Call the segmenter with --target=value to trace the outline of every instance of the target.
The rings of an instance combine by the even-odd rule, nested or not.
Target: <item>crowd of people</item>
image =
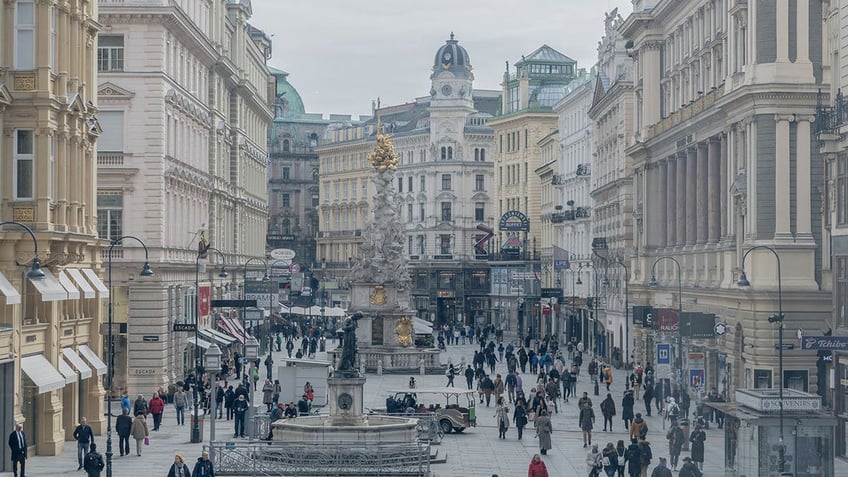
[[[671,378],[656,379],[652,366],[636,363],[626,378],[619,398],[614,397],[612,368],[593,357],[584,368],[596,396],[600,396],[601,387],[605,388],[605,397],[596,404],[586,391],[577,397],[576,385],[581,375],[585,350],[582,343],[569,343],[561,350],[555,339],[545,337],[532,345],[528,340],[504,343],[489,329],[461,328],[457,330],[442,330],[438,338],[458,345],[470,339],[479,343],[480,349],[474,352],[469,363],[463,356],[459,364],[449,363],[446,374],[448,386],[455,386],[455,376],[463,375],[467,389],[476,389],[480,405],[490,406],[494,401],[494,415],[499,439],[507,439],[510,427],[515,426],[517,439],[523,440],[525,427],[532,424],[539,451],[530,464],[528,476],[547,475],[542,457],[552,449],[551,435],[553,431],[551,416],[559,413],[564,405],[575,405],[578,417],[575,425],[582,433],[588,476],[666,477],[677,471],[680,477],[702,477],[707,421],[711,418],[720,425],[724,417],[717,411],[703,416],[696,413],[692,430],[687,433],[681,423],[688,427],[691,404],[690,391]],[[604,446],[592,441],[599,417],[603,418],[602,433],[623,432],[620,439],[601,439],[607,441]],[[664,439],[668,445],[668,456],[657,457],[649,437]],[[642,413],[648,417],[657,412],[665,421],[662,430],[651,430]],[[723,398],[713,390],[706,399],[719,402]],[[506,376],[497,372],[498,363],[506,363]],[[635,409],[639,400],[645,405],[639,412]],[[683,450],[689,450],[689,455],[681,458]],[[615,423],[616,415],[622,421]]]

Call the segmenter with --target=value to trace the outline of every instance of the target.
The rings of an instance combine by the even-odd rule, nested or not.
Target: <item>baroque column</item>
[[[656,199],[655,203],[658,205],[667,198],[667,176],[668,170],[667,161],[663,158],[656,166],[657,172],[654,176],[655,184],[653,185],[656,189]],[[653,225],[657,227],[657,233],[656,244],[658,248],[666,247],[667,242],[668,214],[664,217],[660,217],[660,220],[656,221]]]
[[[676,212],[677,214],[676,205],[677,205],[676,198],[676,177],[677,163],[673,155],[664,161],[666,172],[665,176],[666,182],[666,242],[665,240],[666,247],[673,247],[676,242]]]
[[[687,148],[686,153],[687,157],[686,164],[685,187],[686,203],[686,212],[684,217],[685,225],[685,245],[694,245],[697,238],[697,202],[697,188],[696,184],[697,180],[697,144],[696,146]]]
[[[797,125],[796,146],[796,167],[795,171],[796,185],[796,206],[795,210],[796,222],[795,232],[797,240],[813,241],[811,221],[811,149],[810,134],[811,122],[815,120],[813,116],[796,116]]]
[[[720,143],[718,137],[711,137],[708,141],[707,176],[707,187],[708,243],[716,243],[720,237],[720,198],[721,192],[720,171]]]
[[[708,143],[698,143],[696,152],[697,156],[696,177],[696,214],[694,218],[696,219],[696,240],[698,244],[705,244],[707,240],[708,232],[707,228],[708,224],[708,180],[707,171],[708,149]]]
[[[774,240],[792,240],[790,225],[790,138],[790,122],[794,120],[794,115],[775,115],[776,127],[775,162],[775,186],[774,190],[775,224]]]
[[[676,171],[676,213],[676,235],[675,244],[679,247],[685,245],[686,237],[686,215],[687,211],[686,204],[686,165],[687,159],[685,150],[678,152]]]
[[[719,174],[718,189],[719,201],[718,216],[720,224],[719,238],[724,239],[728,234],[728,219],[722,215],[731,215],[728,209],[728,198],[730,187],[728,180],[728,134],[724,132],[719,135],[720,144],[719,147]]]

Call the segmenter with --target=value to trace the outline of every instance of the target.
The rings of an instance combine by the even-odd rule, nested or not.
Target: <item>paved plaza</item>
[[[501,477],[526,475],[531,456],[538,452],[538,442],[533,437],[532,427],[528,428],[522,441],[518,441],[515,427],[510,427],[507,440],[498,440],[494,416],[494,403],[489,408],[477,402],[477,427],[460,434],[446,434],[441,444],[433,447],[448,458],[446,463],[432,465],[434,476]],[[118,439],[113,430],[113,476],[118,477],[143,477],[166,476],[172,462],[174,453],[181,453],[192,468],[202,449],[202,444],[189,444],[190,424],[187,418],[185,426],[177,427],[173,407],[167,407],[161,431],[151,432],[150,445],[144,448],[142,457],[135,456],[133,440],[129,457],[118,456]],[[552,416],[553,432],[553,448],[544,458],[551,476],[588,476],[585,462],[586,452],[582,445],[582,434],[577,425],[577,403],[573,398],[569,404],[560,403],[559,413]],[[614,370],[614,381],[611,391],[616,402],[615,432],[603,432],[603,420],[599,408],[600,402],[607,394],[601,385],[601,395],[596,397],[585,370],[586,358],[578,384],[578,394],[587,391],[592,399],[597,418],[593,441],[602,447],[608,442],[627,441],[628,435],[620,418],[620,401],[624,388],[624,370]],[[27,476],[84,475],[82,471],[76,472],[76,443],[67,441],[64,453],[58,456],[36,456],[28,459]],[[365,407],[384,407],[387,389],[403,389],[408,387],[409,375],[391,375],[377,376],[369,373],[365,387]],[[721,431],[711,427],[707,432],[705,476],[723,475],[724,442]],[[668,456],[668,447],[661,421],[655,416],[647,419],[649,427],[648,441],[652,443],[655,464],[660,456]],[[477,345],[450,346],[442,355],[442,363],[459,363],[463,355],[469,363]],[[415,376],[420,388],[445,386],[446,378],[442,375]],[[233,421],[217,420],[216,438],[226,440],[232,435]],[[105,435],[96,437],[99,452],[105,453]],[[496,372],[506,376],[505,363],[498,363]],[[458,387],[465,387],[464,376],[457,376],[455,381]],[[284,351],[273,355],[277,366],[285,355]],[[635,412],[644,412],[643,401],[637,400]],[[208,441],[209,423],[207,418],[204,441]],[[12,476],[11,472],[0,473],[0,477]],[[318,359],[326,358],[323,352],[318,354]],[[529,384],[525,378],[525,391]],[[148,423],[152,431],[152,418]],[[261,369],[264,378],[264,365]]]

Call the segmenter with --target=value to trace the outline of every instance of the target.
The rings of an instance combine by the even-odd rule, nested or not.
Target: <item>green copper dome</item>
[[[297,91],[287,80],[288,73],[281,70],[269,66],[269,71],[276,79],[276,95],[275,102],[282,108],[282,116],[296,114],[305,114],[305,108],[301,97]]]

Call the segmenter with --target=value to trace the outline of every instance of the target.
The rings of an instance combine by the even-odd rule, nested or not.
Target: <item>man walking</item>
[[[84,469],[88,477],[100,477],[101,472],[104,467],[104,462],[102,457],[96,450],[96,445],[93,441],[90,445],[90,450],[86,455],[84,461]]]
[[[119,438],[119,446],[120,456],[129,455],[129,439],[133,424],[132,419],[129,415],[129,409],[122,409],[122,414],[116,418],[115,428]]]
[[[245,431],[245,420],[248,407],[248,404],[243,395],[239,395],[238,399],[234,402],[233,408],[235,419],[234,437],[245,437],[244,433]]]
[[[17,423],[14,430],[9,436],[8,442],[11,452],[11,457],[13,469],[13,476],[18,477],[18,467],[20,467],[20,477],[25,477],[25,469],[27,457],[27,445],[25,433],[24,433],[22,424]]]
[[[671,427],[666,436],[669,444],[669,450],[671,469],[673,471],[677,471],[678,461],[683,445],[686,439],[684,432],[678,425],[677,420],[671,420]]]
[[[78,443],[77,449],[78,465],[78,470],[83,469],[83,463],[84,457],[88,454],[90,445],[93,443],[93,432],[90,426],[88,426],[86,417],[81,417],[78,425],[73,432],[73,437]]]

